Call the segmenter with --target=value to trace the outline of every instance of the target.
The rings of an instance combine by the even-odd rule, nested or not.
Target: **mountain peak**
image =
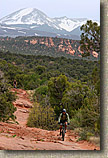
[[[42,19],[46,17],[46,15],[42,12],[39,10],[35,8],[24,8],[22,9],[21,9],[13,13],[8,15],[8,16],[5,17],[0,20],[0,23],[9,25],[14,24],[29,24],[36,23],[38,17]]]
[[[0,20],[0,24],[5,26],[1,26],[2,28],[1,34],[5,35],[9,34],[6,32],[9,31],[12,36],[16,29],[15,37],[16,35],[17,34],[28,35],[32,34],[33,35],[39,34],[40,36],[40,32],[44,35],[52,34],[52,36],[59,36],[63,35],[64,39],[67,36],[71,37],[71,35],[78,36],[78,40],[79,38],[81,33],[79,29],[80,26],[86,23],[87,19],[83,18],[69,18],[65,16],[56,18],[51,18],[41,11],[35,8],[24,8],[12,13],[5,17],[1,19]],[[19,29],[23,29],[24,30],[19,30]],[[73,35],[72,33],[73,31]],[[27,31],[28,30],[30,31]]]

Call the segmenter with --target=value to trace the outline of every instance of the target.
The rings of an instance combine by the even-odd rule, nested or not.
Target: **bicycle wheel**
[[[62,139],[64,142],[65,133],[64,129],[63,131],[62,129]]]

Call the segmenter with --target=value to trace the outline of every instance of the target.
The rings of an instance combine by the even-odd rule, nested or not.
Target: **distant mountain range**
[[[0,20],[0,36],[8,36],[12,37],[21,36],[42,36],[55,37],[66,38],[75,40],[79,40],[80,38],[81,30],[80,32],[80,27],[84,24],[85,24],[88,19],[84,18],[73,18],[73,19],[65,17],[55,18],[51,18],[49,17],[41,11],[37,9],[33,8],[24,8],[26,9],[21,9],[1,19]]]

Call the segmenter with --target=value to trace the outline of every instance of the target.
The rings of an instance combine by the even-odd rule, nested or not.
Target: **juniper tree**
[[[80,42],[81,46],[81,50],[85,52],[83,55],[84,56],[89,56],[92,51],[94,51],[98,53],[100,52],[100,26],[97,26],[99,25],[95,22],[90,21],[92,20],[88,20],[87,23],[82,25],[80,29],[82,29],[80,30],[84,32],[81,34],[81,38]]]

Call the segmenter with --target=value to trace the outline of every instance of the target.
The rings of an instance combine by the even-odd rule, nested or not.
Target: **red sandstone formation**
[[[82,55],[84,52],[80,50],[80,46],[79,45],[78,50]]]
[[[92,55],[96,58],[98,58],[98,53],[94,51],[93,50]]]
[[[49,42],[50,46],[52,46],[53,48],[54,44],[53,39],[51,38],[49,38]]]
[[[29,42],[34,45],[35,43],[36,45],[37,41],[38,40],[34,39]]]

